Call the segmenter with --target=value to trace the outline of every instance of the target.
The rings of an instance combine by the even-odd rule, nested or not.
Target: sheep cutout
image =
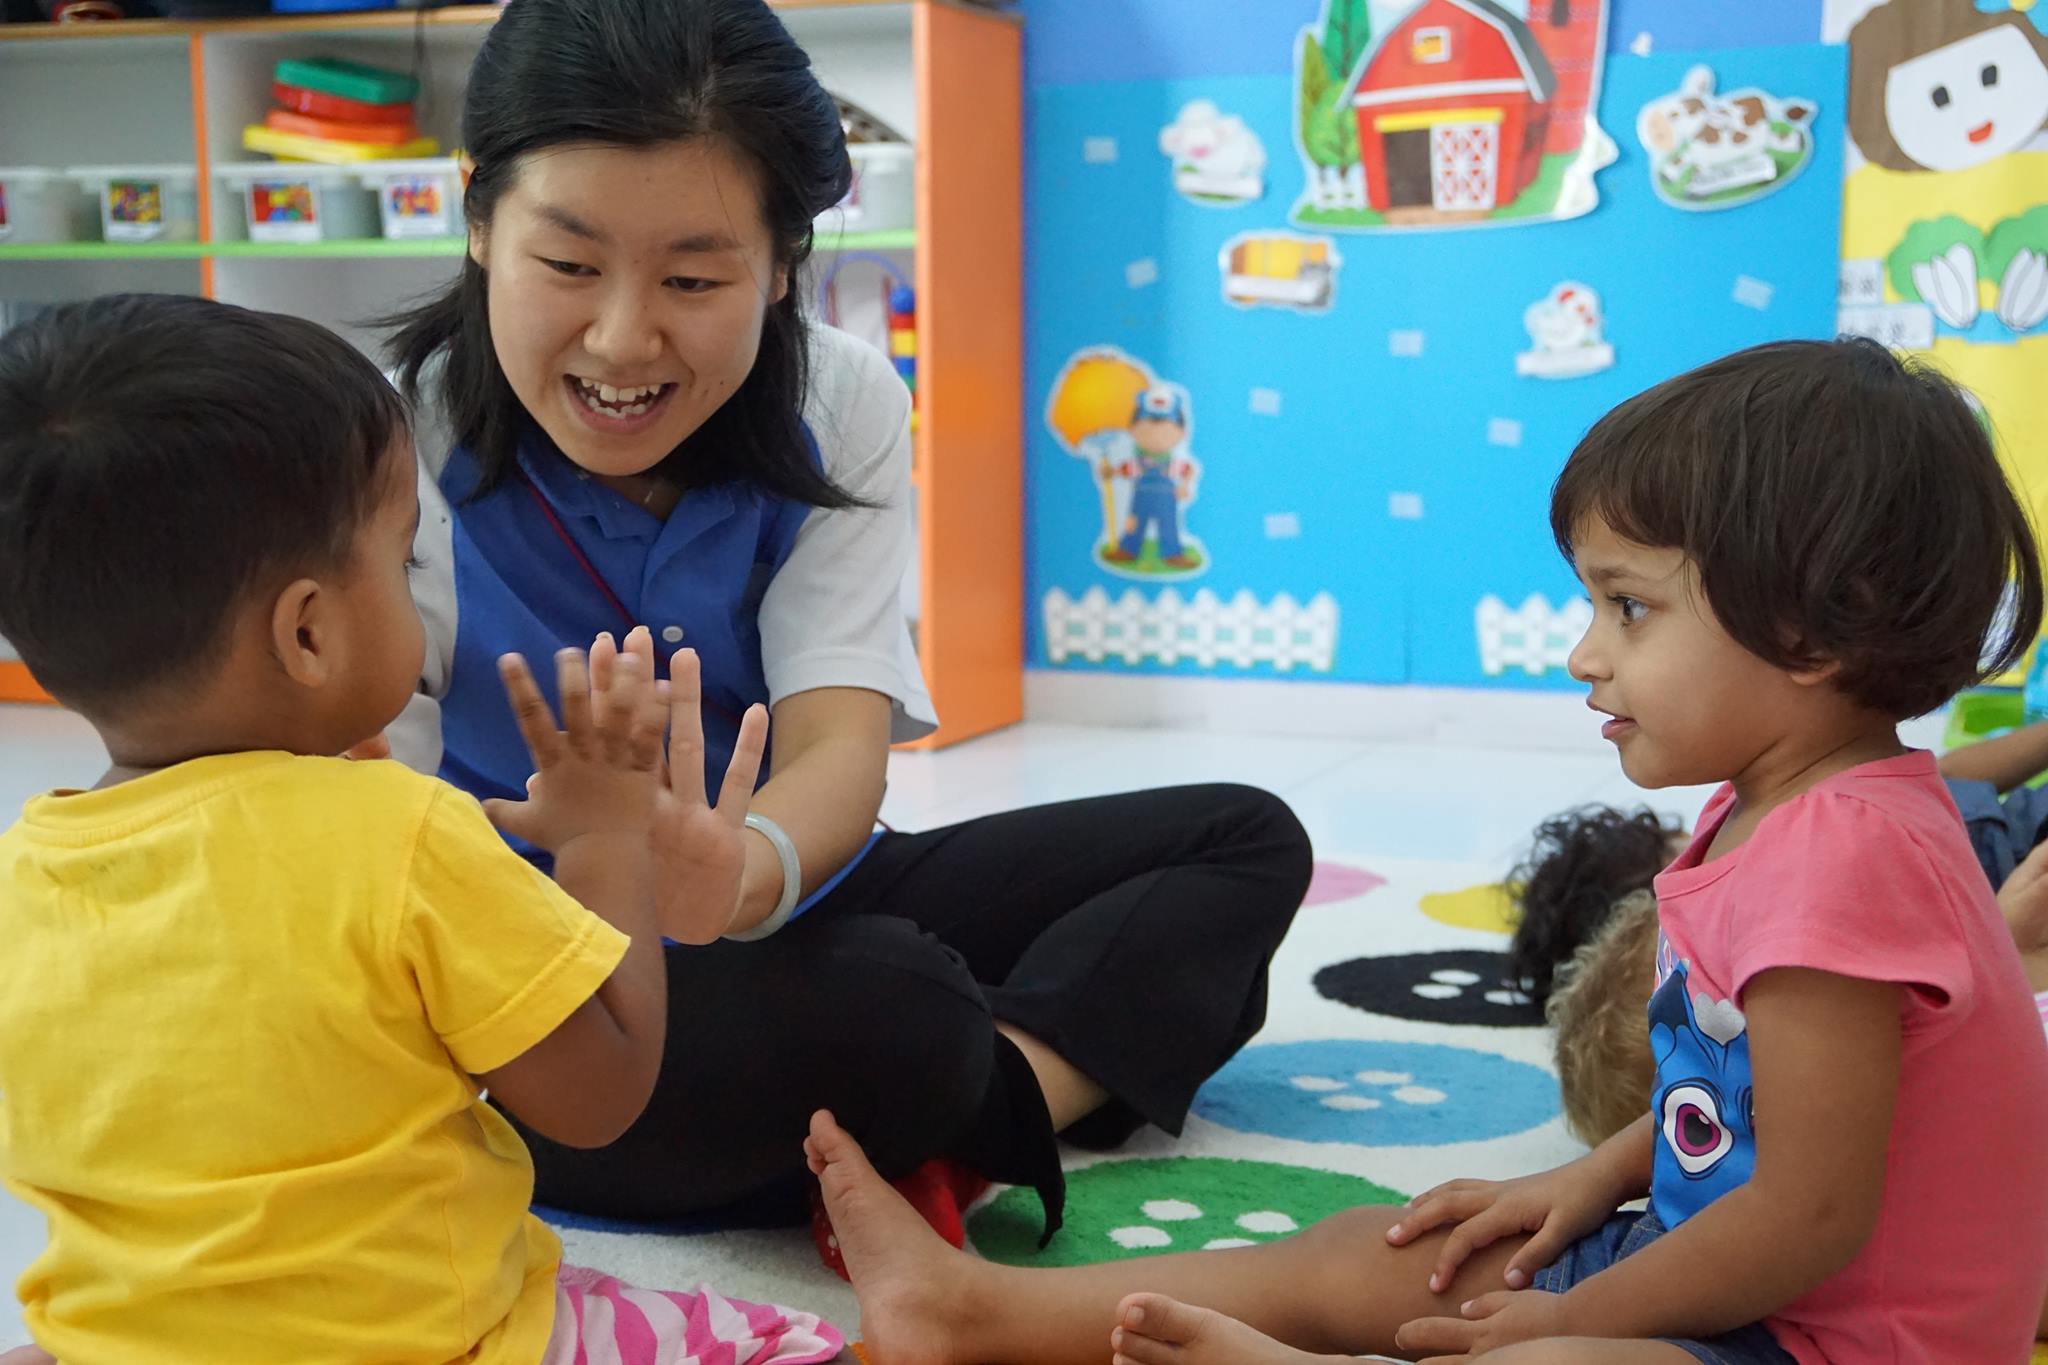
[[[1811,127],[1817,105],[1807,98],[1782,99],[1754,87],[1716,95],[1714,73],[1704,65],[1690,69],[1679,90],[1645,105],[1637,119],[1637,136],[1650,155],[1652,186],[1666,203],[1685,209],[1708,210],[1738,207],[1781,188],[1805,168],[1814,153]]]
[[[1246,205],[1263,197],[1267,158],[1262,142],[1238,115],[1225,115],[1212,101],[1198,100],[1186,104],[1160,135],[1160,150],[1172,160],[1174,186],[1183,196],[1196,203],[1226,207]]]

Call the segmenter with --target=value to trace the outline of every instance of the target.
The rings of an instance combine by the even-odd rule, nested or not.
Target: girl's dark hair
[[[1650,547],[1680,549],[1695,567],[1709,607],[1732,639],[1773,666],[1789,670],[1835,664],[1834,686],[1857,703],[1896,720],[1921,715],[2018,661],[2041,626],[2044,587],[2034,535],[1999,463],[1986,425],[1954,382],[1869,340],[1773,343],[1738,352],[1660,384],[1611,411],[1580,441],[1552,489],[1551,529],[1568,561],[1586,517],[1598,517],[1619,537]]]
[[[182,296],[128,295],[68,304],[41,315],[0,338],[0,628],[40,683],[57,698],[90,715],[115,714],[167,687],[192,683],[211,665],[251,594],[288,577],[347,566],[362,528],[387,491],[409,419],[399,395],[365,355],[311,321]]]
[[[1682,829],[1646,807],[1630,812],[1603,806],[1590,806],[1552,817],[1537,828],[1529,855],[1509,874],[1507,885],[1519,913],[1508,955],[1507,980],[1521,984],[1539,1005],[1549,1000],[1557,971],[1606,924],[1615,905],[1630,893],[1651,889],[1656,875],[1671,861],[1670,842]]]
[[[819,508],[859,505],[816,467],[803,434],[802,409],[808,382],[808,345],[794,280],[813,248],[813,219],[843,199],[852,180],[840,112],[811,70],[809,58],[763,0],[510,0],[472,66],[463,114],[462,143],[476,165],[463,200],[469,222],[487,231],[498,202],[531,154],[571,143],[640,147],[706,137],[721,138],[752,162],[777,263],[790,272],[792,288],[768,309],[756,361],[745,382],[655,471],[682,487],[738,482]],[[490,335],[486,271],[465,257],[458,280],[443,294],[391,321],[391,354],[408,398],[419,404],[422,372],[436,356],[446,357],[438,401],[455,437],[478,461],[480,494],[507,477],[528,418],[499,364]]]

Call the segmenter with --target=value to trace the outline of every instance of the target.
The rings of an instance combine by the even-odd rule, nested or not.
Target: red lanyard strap
[[[522,468],[518,476],[553,531],[592,584],[598,589],[620,620],[623,637],[641,624],[582,550],[551,504]],[[703,705],[738,728],[742,718],[707,696],[703,696]]]

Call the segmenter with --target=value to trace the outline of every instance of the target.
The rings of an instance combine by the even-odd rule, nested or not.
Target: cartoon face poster
[[[1112,347],[1097,347],[1072,356],[1055,381],[1047,403],[1046,423],[1068,454],[1085,462],[1102,510],[1102,527],[1093,551],[1096,564],[1115,575],[1142,580],[1173,580],[1197,576],[1210,566],[1203,544],[1186,530],[1185,518],[1197,492],[1202,467],[1189,448],[1193,431],[1192,404],[1186,390],[1155,375],[1147,365]]]
[[[1292,217],[1297,225],[1342,230],[1425,229],[1566,219],[1589,213],[1599,201],[1593,173],[1615,161],[1615,145],[1595,120],[1605,43],[1607,0],[1325,0],[1320,21],[1299,33],[1296,45],[1296,139],[1308,187]]]
[[[1999,0],[1827,0],[1823,36],[1849,42],[1849,129],[1856,157],[1845,180],[1841,328],[1931,356],[1981,401],[2009,465],[2027,488],[2048,489],[2048,364],[2048,68],[2048,5]]]

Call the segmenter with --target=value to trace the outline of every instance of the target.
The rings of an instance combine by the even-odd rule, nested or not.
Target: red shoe
[[[934,1158],[892,1185],[948,1244],[957,1249],[965,1245],[964,1211],[989,1188],[990,1182],[976,1173],[945,1158]],[[814,1187],[811,1197],[811,1228],[814,1244],[824,1266],[842,1279],[849,1279],[836,1237],[818,1191]]]

